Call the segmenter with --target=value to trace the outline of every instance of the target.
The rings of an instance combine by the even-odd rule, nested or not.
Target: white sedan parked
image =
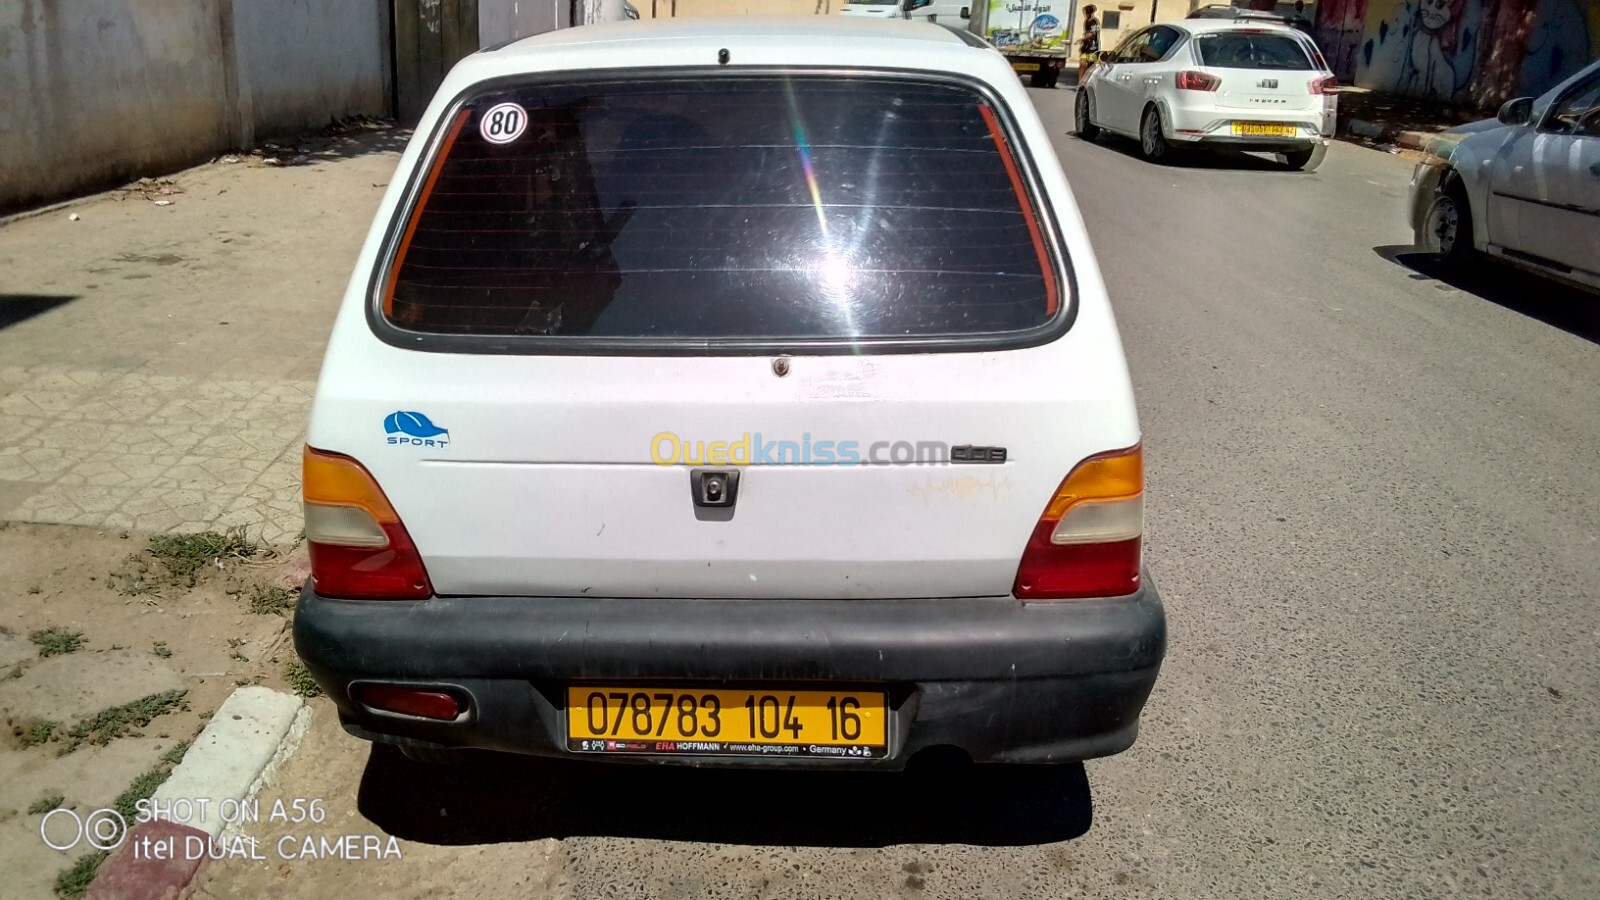
[[[1284,26],[1255,22],[1196,19],[1150,26],[1128,36],[1115,50],[1103,52],[1076,99],[1076,133],[1092,141],[1103,130],[1137,138],[1144,157],[1157,162],[1183,147],[1229,147],[1240,150],[1273,152],[1292,169],[1311,169],[1320,162],[1335,126],[1337,82],[1316,46],[1304,34]]]
[[[1497,118],[1450,129],[1433,140],[1428,158],[1418,165],[1411,186],[1411,215],[1418,245],[1446,264],[1460,264],[1480,252],[1582,287],[1600,290],[1600,62],[1596,62],[1537,99],[1519,98],[1504,104]]]

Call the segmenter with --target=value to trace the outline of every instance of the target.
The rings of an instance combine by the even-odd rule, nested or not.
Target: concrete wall
[[[227,71],[216,0],[0,0],[0,208],[59,196],[144,173],[171,170],[228,145]]]
[[[1423,10],[1415,0],[1322,0],[1317,21],[1316,37],[1341,81],[1379,91],[1456,104],[1491,108],[1508,96],[1541,94],[1600,55],[1600,0],[1452,0]]]
[[[506,42],[567,26],[570,13],[570,0],[478,0],[478,12],[480,47],[496,46]]]
[[[258,135],[291,132],[326,123],[331,118],[359,113],[378,114],[386,107],[387,42],[386,3],[375,0],[233,0],[232,7],[240,113]]]
[[[643,18],[676,16],[689,17],[744,15],[785,15],[830,14],[843,5],[844,0],[654,0],[630,0]]]
[[[142,175],[164,173],[203,160],[229,147],[249,145],[257,136],[318,126],[334,116],[358,113],[383,114],[387,107],[387,0],[0,0],[0,210],[99,188]]]

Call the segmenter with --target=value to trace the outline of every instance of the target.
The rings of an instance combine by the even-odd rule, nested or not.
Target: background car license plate
[[[572,752],[686,755],[741,755],[864,758],[878,758],[887,754],[887,696],[880,692],[790,690],[766,688],[747,690],[712,690],[607,686],[569,686],[567,690],[567,749]]]
[[[1234,135],[1284,137],[1293,137],[1298,135],[1299,131],[1298,126],[1292,124],[1276,123],[1234,122],[1232,128]]]

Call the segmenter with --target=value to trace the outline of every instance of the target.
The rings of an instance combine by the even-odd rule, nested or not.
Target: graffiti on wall
[[[1536,9],[1536,17],[1527,42],[1527,50],[1522,70],[1522,94],[1536,96],[1546,91],[1600,55],[1600,3],[1595,0],[1542,0]]]
[[[1483,59],[1483,51],[1501,40],[1492,18],[1492,0],[1324,0],[1318,24],[1318,39],[1338,76],[1361,87],[1418,98],[1460,103],[1471,101],[1475,74]],[[1538,0],[1527,38],[1516,93],[1538,96],[1600,55],[1600,0]]]
[[[1366,13],[1367,36],[1360,49],[1357,82],[1398,95],[1451,102],[1464,99],[1475,68],[1484,5],[1483,0],[1402,0],[1378,18],[1373,29],[1374,2],[1369,2]]]

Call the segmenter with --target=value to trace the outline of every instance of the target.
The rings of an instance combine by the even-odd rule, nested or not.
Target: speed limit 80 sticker
[[[479,123],[480,134],[485,141],[495,144],[508,144],[520,137],[526,128],[529,119],[524,108],[515,102],[503,102],[491,107],[480,116]]]

